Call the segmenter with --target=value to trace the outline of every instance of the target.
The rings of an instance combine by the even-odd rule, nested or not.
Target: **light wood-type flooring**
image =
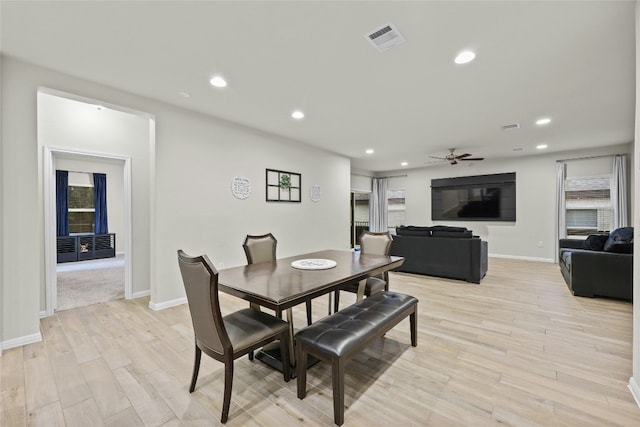
[[[345,426],[640,426],[640,411],[627,387],[632,365],[632,303],[571,296],[555,264],[490,258],[488,274],[480,285],[416,275],[391,273],[391,289],[418,296],[418,348],[410,347],[408,318],[347,365]],[[148,298],[116,301],[68,310],[40,321],[45,341],[5,351],[1,358],[1,426],[210,426],[219,424],[223,385],[223,365],[203,355],[199,380],[194,394],[188,393],[193,357],[192,327],[187,304],[157,312],[147,309]],[[237,359],[228,426],[333,426],[330,366],[322,363],[309,369],[307,398],[297,399],[295,379],[285,384],[281,375],[256,360]],[[224,312],[246,307],[248,303],[225,295],[222,299]],[[314,319],[327,312],[327,297],[314,300]],[[293,309],[297,326],[306,324],[304,305]],[[353,294],[342,293],[341,307],[353,301]]]

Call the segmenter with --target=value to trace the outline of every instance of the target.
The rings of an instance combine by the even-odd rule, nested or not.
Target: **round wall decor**
[[[313,202],[317,202],[320,201],[321,195],[321,191],[320,186],[312,186],[310,189],[310,198]]]
[[[251,193],[251,187],[249,178],[240,176],[237,176],[232,179],[231,184],[231,190],[233,195],[237,198],[242,200],[248,198]]]

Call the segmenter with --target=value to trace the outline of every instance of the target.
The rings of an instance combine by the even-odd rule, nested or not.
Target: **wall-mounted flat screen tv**
[[[432,179],[431,184],[432,220],[467,221],[516,221],[516,186],[515,173],[499,174],[473,176],[439,179]]]

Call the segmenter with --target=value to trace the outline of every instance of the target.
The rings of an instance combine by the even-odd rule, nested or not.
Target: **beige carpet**
[[[65,310],[78,307],[120,299],[124,298],[124,255],[119,255],[113,258],[57,264],[57,311]]]

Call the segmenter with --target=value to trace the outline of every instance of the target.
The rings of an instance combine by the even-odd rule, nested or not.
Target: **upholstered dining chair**
[[[272,261],[276,259],[276,254],[277,240],[271,232],[263,235],[247,235],[243,243],[243,247],[247,259],[247,263],[250,264]],[[306,301],[306,307],[307,323],[309,326],[312,322],[312,306],[311,301]],[[252,308],[260,309],[259,306],[252,306]],[[278,317],[280,317],[282,313],[277,313]]]
[[[193,325],[195,340],[195,359],[189,393],[194,391],[198,375],[202,352],[225,365],[225,381],[221,423],[225,423],[228,418],[233,380],[234,360],[267,344],[279,339],[283,364],[283,373],[285,382],[290,381],[289,346],[289,328],[287,323],[281,319],[263,312],[247,308],[222,316],[218,294],[218,273],[206,255],[192,257],[178,249],[178,260]]]
[[[365,230],[360,234],[360,248],[361,254],[381,255],[388,256],[390,251],[392,240],[392,235],[388,232],[372,232]],[[368,297],[376,293],[389,289],[389,285],[388,270],[381,274],[382,275],[369,277],[366,280],[363,294],[358,294],[359,284],[359,282],[350,283],[345,287],[341,289],[342,290],[357,294],[357,300],[361,300],[364,296]],[[335,291],[334,306],[334,312],[339,311],[339,297],[340,291]]]

